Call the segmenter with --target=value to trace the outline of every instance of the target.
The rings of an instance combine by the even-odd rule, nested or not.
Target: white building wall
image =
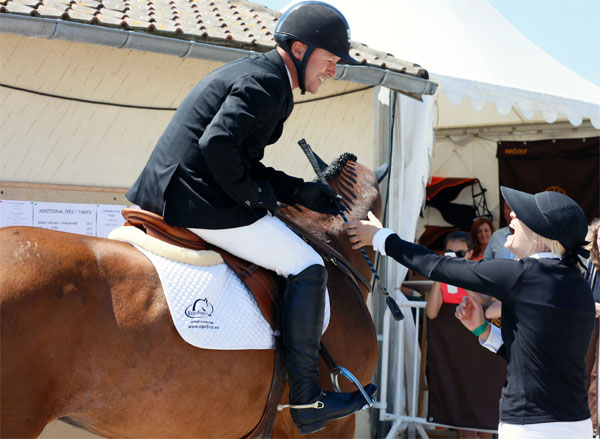
[[[157,140],[172,117],[173,111],[135,109],[63,100],[0,87],[0,181],[60,184],[125,188],[131,185],[141,170]],[[175,108],[190,90],[201,78],[222,64],[195,59],[184,59],[173,56],[56,40],[0,34],[0,77],[2,83],[47,93],[96,101],[146,106]],[[372,90],[341,97],[297,105],[279,142],[267,149],[267,163],[295,175],[314,177],[296,142],[303,137],[326,159],[331,160],[344,151],[356,152],[362,163],[370,165],[372,161],[373,136],[372,121],[373,117]],[[339,81],[328,81],[317,95],[296,96],[297,101],[334,94],[358,88],[362,85]]]

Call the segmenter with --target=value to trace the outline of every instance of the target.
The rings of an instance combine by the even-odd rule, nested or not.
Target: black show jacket
[[[142,208],[164,216],[167,223],[177,226],[211,229],[223,229],[248,225],[266,215],[266,209],[253,208],[258,196],[258,182],[265,181],[270,183],[278,200],[290,204],[294,203],[297,189],[303,180],[265,166],[259,161],[263,158],[265,147],[277,141],[281,135],[284,123],[293,109],[293,97],[289,78],[283,61],[278,52],[274,50],[265,54],[257,54],[228,64],[209,74],[196,85],[182,102],[158,142],[141,174],[126,195],[129,200]]]

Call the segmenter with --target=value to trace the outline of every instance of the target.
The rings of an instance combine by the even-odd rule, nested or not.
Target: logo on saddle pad
[[[208,299],[204,298],[205,299],[198,299],[192,304],[187,307],[185,311],[185,315],[190,318],[195,318],[205,316],[211,316],[214,310],[213,305],[208,302]]]

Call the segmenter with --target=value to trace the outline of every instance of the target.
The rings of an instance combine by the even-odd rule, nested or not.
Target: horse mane
[[[328,180],[332,179],[340,175],[342,171],[346,165],[348,161],[357,161],[357,156],[349,152],[345,152],[332,162],[326,169],[324,173],[324,177]]]
[[[358,163],[356,155],[348,152],[342,154],[328,166],[324,167],[324,175],[331,186],[342,198],[340,203],[345,215],[349,221],[366,219],[368,210],[372,210],[377,214],[376,210],[380,208],[379,185],[373,172],[368,168]],[[336,240],[341,236],[345,240],[342,229],[344,222],[340,215],[323,215],[309,210],[299,205],[292,205],[282,208],[282,214],[288,217],[309,231],[318,239],[328,242]]]

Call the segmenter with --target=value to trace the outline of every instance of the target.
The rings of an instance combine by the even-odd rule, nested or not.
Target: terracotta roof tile
[[[10,1],[10,0],[7,2],[2,2],[5,4],[10,3],[19,4],[33,8],[35,8],[41,4],[41,0],[14,0]]]
[[[156,32],[162,35],[251,50],[265,51],[275,46],[273,35],[280,13],[254,3],[243,0],[1,0],[0,12],[62,19],[103,26],[129,28],[139,32]],[[395,58],[389,54],[379,52],[353,41],[351,55],[365,64],[403,72],[417,76],[426,77],[427,73],[416,65]]]
[[[103,9],[108,9],[117,11],[122,11],[125,7],[125,1],[121,0],[105,0],[101,2]]]
[[[43,5],[37,7],[36,10],[37,14],[35,15],[46,18],[62,18],[69,6],[58,4],[60,3],[54,3],[53,6],[49,6]]]
[[[8,1],[6,4],[1,6],[0,9],[1,12],[5,12],[19,14],[33,15],[36,10],[32,7],[23,4],[12,2],[14,1]]]
[[[83,6],[97,9],[103,7],[102,2],[94,0],[76,0],[75,3],[80,6]]]
[[[101,22],[107,25],[116,26],[123,26],[125,21],[121,18],[123,14],[116,15],[108,14],[106,10],[104,10],[96,16],[95,24]]]
[[[97,11],[97,12],[100,16],[101,15],[103,20],[106,19],[122,19],[123,15],[124,15],[123,11],[120,11],[106,8],[102,8]]]

